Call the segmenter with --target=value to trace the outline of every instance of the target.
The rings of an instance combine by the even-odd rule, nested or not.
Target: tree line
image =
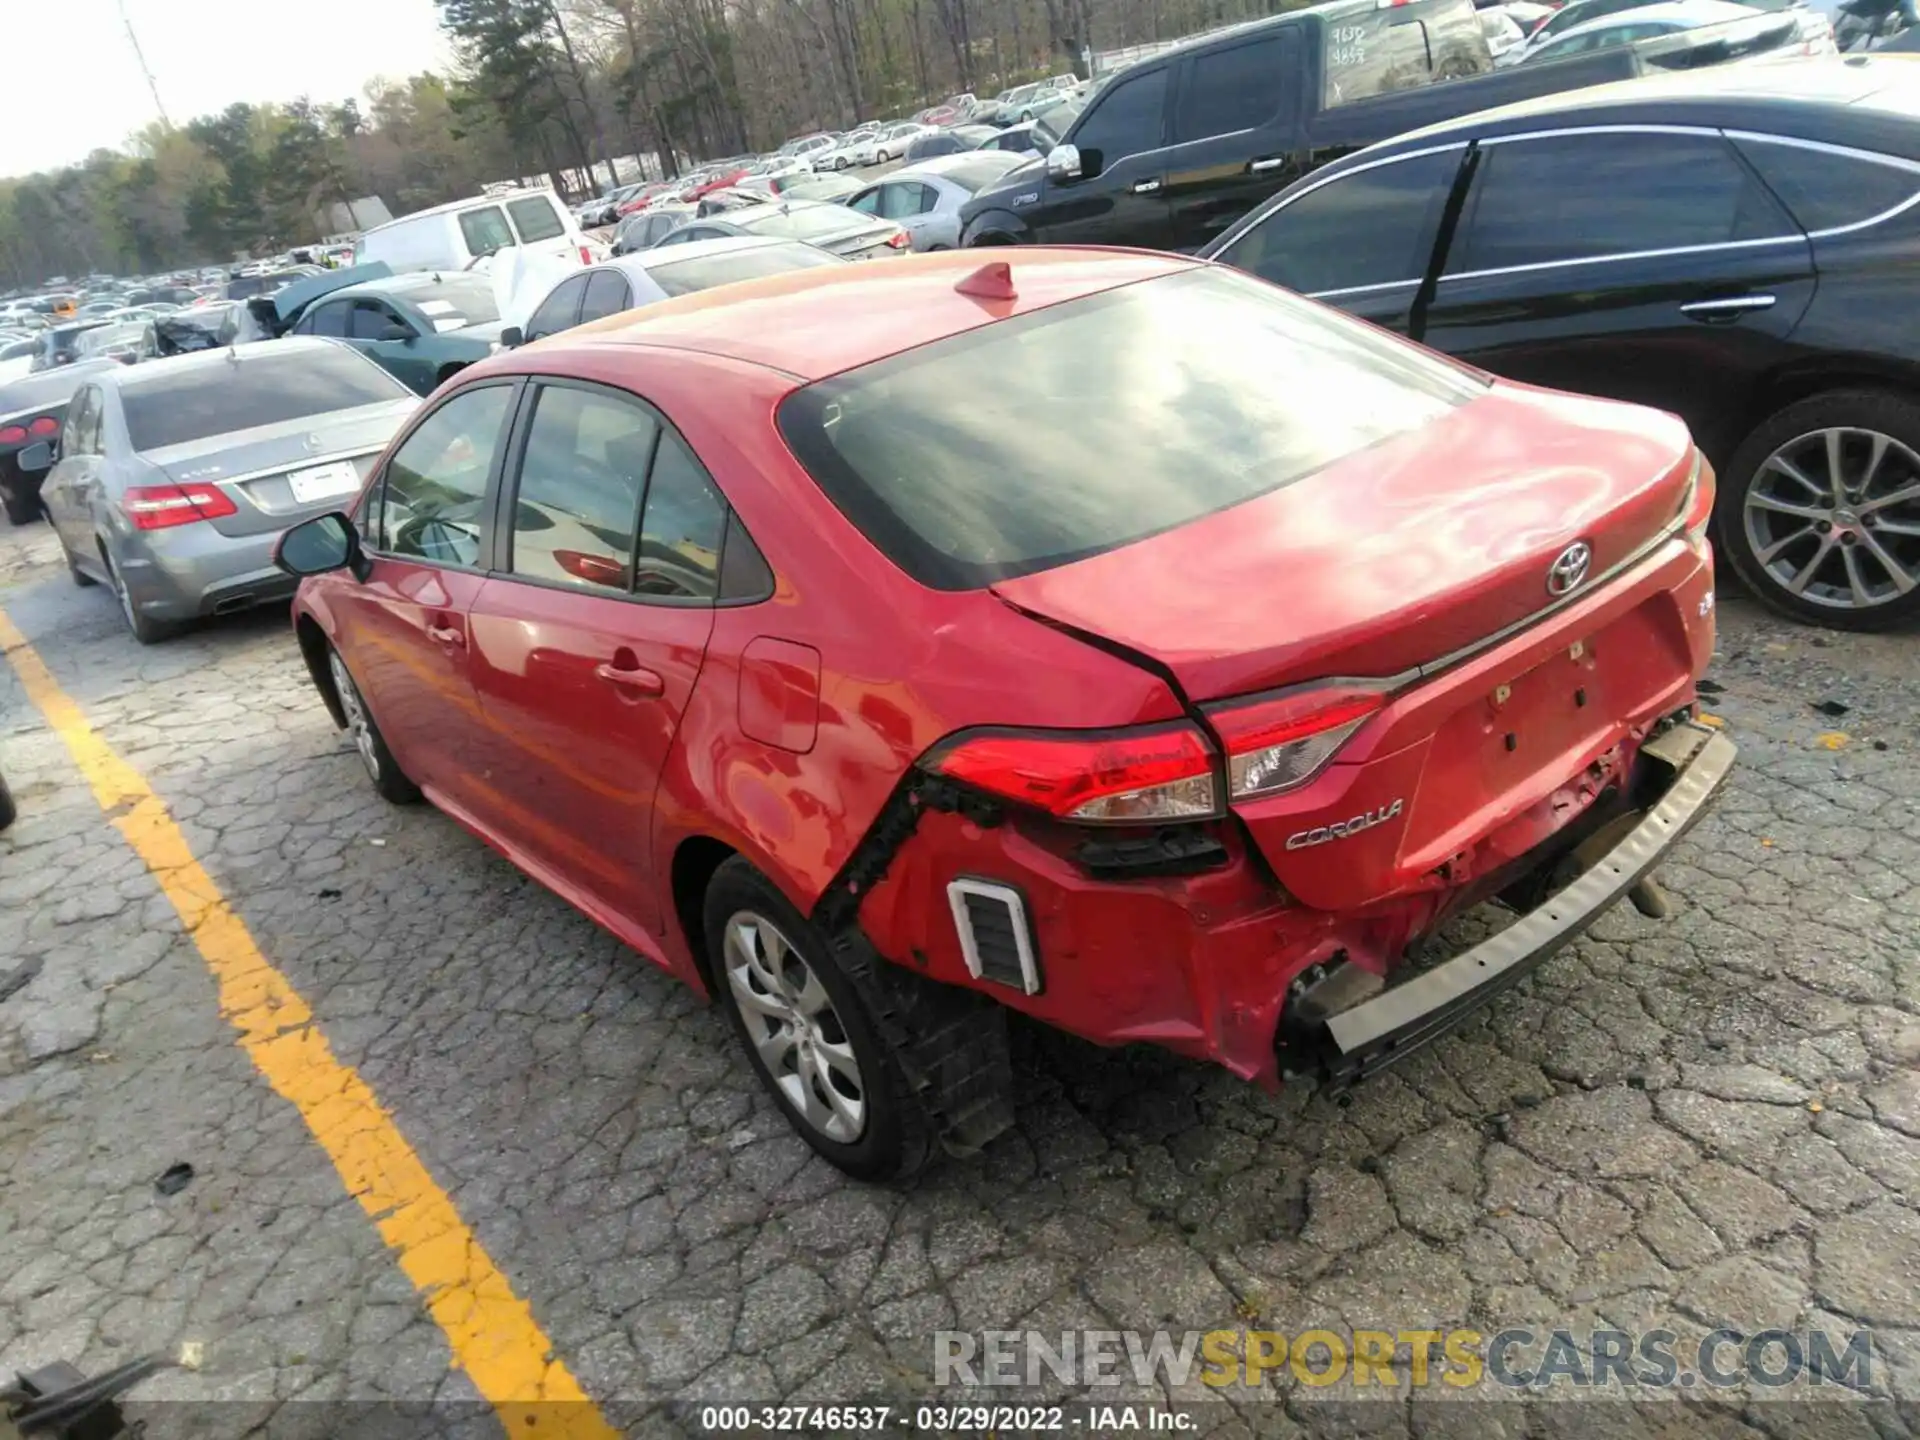
[[[0,181],[0,286],[28,286],[55,274],[146,273],[270,252],[320,238],[320,216],[332,203],[378,195],[396,215],[474,193],[489,182],[544,176],[567,194],[611,184],[613,157],[642,155],[656,173],[671,175],[700,159],[772,148],[794,133],[904,115],[958,91],[986,94],[1066,69],[1085,75],[1087,54],[1171,38],[1289,8],[1294,0],[435,0],[455,61],[452,72],[373,81],[362,96],[335,103],[238,104],[174,127],[155,121],[118,151],[98,150],[76,166]]]

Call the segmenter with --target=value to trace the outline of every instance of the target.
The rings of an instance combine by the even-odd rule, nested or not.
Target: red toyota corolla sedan
[[[1267,1083],[1308,1072],[1342,1088],[1436,1037],[1626,897],[1659,910],[1650,872],[1718,791],[1734,747],[1694,719],[1695,681],[1713,650],[1712,476],[1677,420],[1645,410],[1505,384],[1239,273],[1167,254],[1032,248],[984,264],[978,251],[798,272],[675,299],[476,364],[437,393],[390,448],[354,510],[290,530],[279,560],[301,575],[295,631],[320,693],[389,800],[426,798],[647,957],[728,1006],[753,1064],[809,1143],[852,1174],[880,1178],[985,1142],[1010,1116],[1005,1007],[1107,1044],[1149,1040]],[[1506,929],[1441,965],[1409,965],[1408,946],[1466,907],[1497,899],[1519,914]]]

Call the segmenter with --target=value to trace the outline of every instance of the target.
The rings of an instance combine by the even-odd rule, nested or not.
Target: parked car
[[[1643,7],[1650,0],[1569,0],[1564,4],[1537,18],[1532,26],[1527,28],[1524,44],[1506,63],[1516,63],[1529,55],[1535,47],[1543,46],[1574,28],[1597,20]]]
[[[856,177],[835,173],[791,177],[781,182],[776,192],[780,198],[787,200],[800,199],[843,203],[846,196],[860,192],[866,182]]]
[[[1497,66],[1510,62],[1506,57],[1525,49],[1526,35],[1523,26],[1503,7],[1483,8],[1477,12],[1492,58]]]
[[[1192,250],[1210,241],[1247,211],[1314,167],[1363,145],[1483,108],[1641,73],[1641,64],[1633,50],[1602,52],[1546,66],[1518,66],[1496,72],[1471,0],[1414,0],[1387,8],[1368,0],[1334,1],[1236,27],[1138,60],[1095,91],[1039,169],[1013,172],[1003,185],[977,195],[964,213],[966,243],[1074,242]]]
[[[271,560],[274,543],[287,526],[333,509],[358,490],[373,461],[417,405],[415,397],[378,367],[336,342],[291,337],[280,342],[111,368],[85,378],[66,413],[43,501],[76,583],[109,585],[135,638],[146,644],[165,638],[180,622],[286,597],[294,587]]]
[[[46,372],[13,378],[0,385],[0,505],[11,525],[29,524],[42,514],[41,493],[52,460],[35,447],[58,436],[72,395],[88,378],[104,371],[118,369],[117,361],[81,361]]]
[[[621,330],[498,356],[440,394],[397,440],[354,509],[290,529],[278,557],[301,575],[294,632],[323,700],[388,800],[429,798],[647,957],[721,1002],[774,1100],[820,1155],[868,1179],[911,1172],[941,1144],[974,1149],[1013,1118],[1003,1006],[1108,1045],[1148,1038],[1270,1084],[1298,1072],[1351,1084],[1456,1025],[1636,889],[1713,800],[1735,757],[1729,738],[1694,721],[1695,682],[1713,654],[1712,567],[1702,532],[1713,485],[1681,423],[1658,412],[1506,385],[1240,274],[1174,256],[1073,250],[817,270],[641,311]],[[1407,945],[1496,888],[1523,918],[1451,960],[1415,970]]]
[[[915,251],[957,248],[960,244],[962,208],[983,188],[999,183],[1011,170],[1029,164],[1028,158],[1014,154],[968,151],[903,166],[845,202],[848,208],[897,223],[907,231]]]
[[[256,270],[235,275],[225,282],[221,294],[226,300],[245,300],[258,296],[270,295],[289,284],[310,277],[310,270],[302,268],[279,270]]]
[[[620,186],[581,205],[575,213],[578,223],[584,228],[593,228],[613,223],[620,211],[620,206],[646,188],[645,181]]]
[[[617,257],[648,249],[675,230],[697,218],[697,207],[690,204],[662,203],[624,217],[615,231],[610,253]]]
[[[1030,121],[1000,129],[979,147],[983,150],[999,151],[1031,158],[1043,154],[1052,147],[1051,137],[1043,137],[1038,122]]]
[[[870,259],[901,253],[911,248],[911,238],[903,226],[832,203],[784,199],[778,202],[741,211],[722,218],[697,219],[678,228],[656,243],[655,249],[717,238],[726,235],[758,235],[804,241],[850,259]]]
[[[812,158],[832,148],[836,142],[836,137],[827,132],[816,132],[788,140],[781,145],[776,153],[780,157],[790,157],[810,162]]]
[[[853,148],[850,159],[853,166],[865,166],[885,163],[903,156],[906,146],[915,138],[931,131],[933,127],[923,126],[910,120],[886,126]]]
[[[1012,88],[997,98],[993,108],[980,117],[987,123],[1002,126],[1026,122],[1033,119],[1039,108],[1054,99],[1055,87],[1042,81]]]
[[[427,269],[464,270],[475,261],[507,247],[522,246],[535,254],[567,258],[583,265],[601,257],[601,250],[582,234],[576,219],[550,190],[516,190],[449,203],[406,215],[369,229],[354,242],[354,265],[385,261],[396,272]]]
[[[1770,13],[1726,0],[1667,0],[1572,27],[1546,43],[1529,49],[1523,63],[1538,64],[1595,51],[1683,35],[1701,48],[1701,65],[1799,47],[1803,42],[1799,19],[1795,15]],[[1814,53],[1832,53],[1830,26],[1827,44]],[[1695,63],[1675,68],[1699,68]]]
[[[756,236],[729,236],[656,249],[606,262],[565,278],[537,303],[520,335],[509,330],[503,338],[508,345],[545,339],[569,329],[668,298],[737,281],[845,262],[838,256],[804,242]]]
[[[128,365],[155,358],[159,351],[153,323],[149,318],[128,321],[109,321],[87,331],[79,337],[75,348],[78,359],[106,358]]]
[[[1246,218],[1207,253],[1510,378],[1656,405],[1683,416],[1720,475],[1719,552],[1768,605],[1802,620],[1868,630],[1904,623],[1920,612],[1920,330],[1903,276],[1920,258],[1920,73],[1905,60],[1860,57],[1779,65],[1732,66],[1595,90],[1454,121],[1338,161]]]
[[[817,153],[814,158],[814,167],[817,172],[823,170],[838,171],[851,167],[855,162],[854,157],[883,127],[876,122],[866,122],[843,134],[832,148]]]
[[[79,346],[81,338],[87,333],[108,323],[100,320],[86,320],[63,323],[49,327],[38,336],[38,349],[31,366],[32,374],[55,369],[72,363],[81,357]]]
[[[335,285],[312,294],[307,286],[280,308],[279,321],[296,335],[336,338],[362,353],[419,394],[427,394],[453,374],[498,349],[503,325],[493,284],[487,275],[432,271],[363,278],[371,267],[362,266],[331,273]]]
[[[1002,133],[991,126],[960,124],[949,128],[933,130],[913,137],[907,143],[902,158],[909,164],[938,156],[957,154],[980,148]]]

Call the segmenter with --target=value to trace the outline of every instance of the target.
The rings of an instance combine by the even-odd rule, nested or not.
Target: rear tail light
[[[1092,823],[1164,822],[1218,816],[1214,755],[1198,728],[1180,723],[1120,732],[984,732],[959,736],[938,748],[926,761],[928,768],[1016,803],[1032,806],[1069,821]]]
[[[1382,708],[1387,698],[1384,691],[1366,684],[1335,684],[1302,688],[1209,711],[1208,716],[1226,749],[1229,797],[1236,800],[1284,792],[1310,781],[1370,716]]]
[[[50,436],[57,433],[60,427],[60,421],[50,416],[41,416],[30,422],[27,428],[29,434],[35,436]]]
[[[217,486],[206,484],[129,486],[122,497],[121,507],[137,530],[154,530],[237,514],[237,507],[229,496]]]
[[[578,252],[581,264],[584,266],[593,264],[592,254],[589,247],[584,244],[578,247]]]
[[[24,426],[16,425],[10,425],[0,429],[0,444],[12,445],[24,443],[28,436],[28,431]]]
[[[885,243],[890,248],[897,250],[903,250],[909,248],[911,241],[910,236],[903,230],[899,230],[888,237]]]

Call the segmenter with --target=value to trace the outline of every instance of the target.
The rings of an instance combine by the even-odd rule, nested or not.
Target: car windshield
[[[292,341],[229,352],[228,359],[139,366],[120,386],[129,439],[134,450],[147,453],[205,438],[412,396],[411,392],[375,365],[344,347],[327,344],[313,348],[285,349]]]
[[[1215,266],[1118,288],[981,327],[810,385],[782,402],[778,422],[791,448],[836,506],[906,573],[924,585],[947,590],[975,588],[1112,550],[1268,493],[1388,437],[1427,425],[1484,390],[1469,372],[1276,289]]]
[[[817,266],[846,263],[838,257],[805,244],[794,243],[759,246],[716,254],[676,259],[649,266],[648,273],[671,297],[728,283]]]
[[[443,276],[430,287],[395,293],[415,306],[442,332],[500,320],[497,301],[490,281],[481,276]]]
[[[840,206],[821,204],[790,208],[768,206],[768,214],[751,214],[743,216],[734,222],[744,230],[804,240],[842,233],[859,224],[866,223],[867,217]]]

